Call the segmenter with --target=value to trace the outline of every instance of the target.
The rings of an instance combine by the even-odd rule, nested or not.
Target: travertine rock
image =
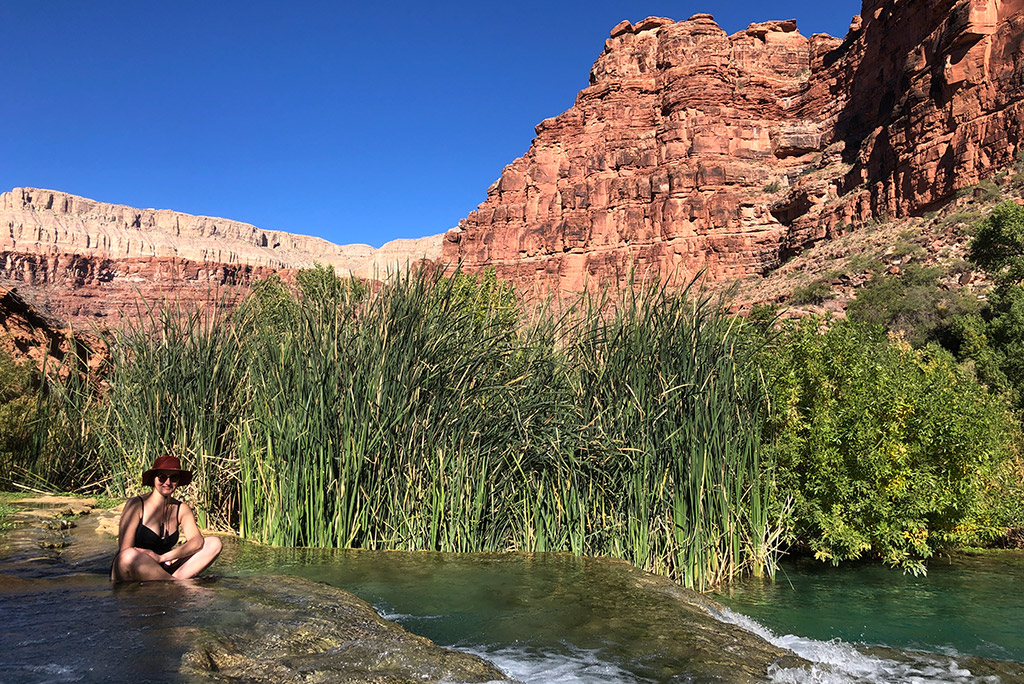
[[[154,304],[166,301],[216,302],[243,294],[254,280],[279,271],[286,275],[317,263],[333,266],[340,274],[367,277],[392,271],[400,265],[439,258],[441,236],[395,241],[378,250],[368,245],[338,246],[318,238],[260,229],[250,224],[165,210],[140,209],[104,203],[51,190],[18,188],[0,195],[0,279],[16,285],[25,296],[57,316],[80,326],[98,322],[116,322],[117,313],[130,313],[140,298]]]
[[[794,20],[757,23],[729,37],[705,13],[680,22],[657,18],[616,25],[572,109],[538,124],[530,151],[506,167],[483,203],[444,238],[444,261],[462,260],[469,269],[495,265],[500,275],[530,287],[576,291],[589,282],[622,284],[631,274],[685,280],[702,268],[713,281],[766,273],[803,248],[872,217],[907,215],[946,200],[956,191],[1013,163],[1022,136],[1024,0],[937,0],[930,2],[867,0],[844,41],[824,35],[801,36]]]

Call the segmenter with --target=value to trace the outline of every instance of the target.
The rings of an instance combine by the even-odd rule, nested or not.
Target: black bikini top
[[[168,552],[177,544],[179,537],[179,531],[177,527],[171,534],[167,534],[162,521],[159,534],[143,524],[144,512],[144,501],[142,501],[142,508],[134,542],[134,547],[148,549],[160,555]],[[175,518],[176,522],[181,502],[175,502]]]

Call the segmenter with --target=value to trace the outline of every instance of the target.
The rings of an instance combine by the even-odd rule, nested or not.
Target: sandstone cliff
[[[38,305],[62,319],[81,325],[121,313],[141,298],[153,303],[165,301],[215,301],[244,292],[253,281],[279,271],[289,272],[318,263],[332,266],[341,274],[353,274],[359,277],[382,277],[388,271],[422,259],[434,260],[439,257],[441,236],[390,242],[378,250],[368,245],[338,246],[318,238],[260,229],[250,224],[165,210],[141,209],[109,204],[50,190],[18,188],[0,195],[0,279],[14,285]]]
[[[442,257],[472,269],[491,265],[521,285],[577,291],[587,282],[622,283],[634,269],[684,281],[702,268],[713,281],[767,273],[804,248],[874,218],[908,215],[941,204],[957,190],[1008,166],[1018,153],[1024,120],[1024,65],[1021,52],[1024,0],[866,0],[844,41],[824,35],[802,37],[793,21],[761,22],[729,37],[707,14],[677,22],[659,17],[615,26],[572,109],[538,124],[529,152],[506,167],[482,204],[446,235]]]

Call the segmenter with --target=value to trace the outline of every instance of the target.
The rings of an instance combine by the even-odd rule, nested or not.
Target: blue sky
[[[34,0],[0,4],[0,35],[3,93],[0,120],[0,192],[19,186],[52,188],[108,202],[237,219],[265,228],[318,236],[340,244],[362,242],[377,246],[390,239],[443,233],[485,199],[486,189],[505,165],[528,150],[535,123],[571,107],[614,24],[659,15],[679,20],[706,11],[730,34],[756,21],[796,18],[804,36],[821,31],[842,37],[861,4],[853,0],[822,2],[737,2],[630,0],[479,2],[339,2],[235,0],[124,1]]]

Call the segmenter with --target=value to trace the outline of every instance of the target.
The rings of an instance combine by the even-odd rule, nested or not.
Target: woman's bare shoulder
[[[122,517],[129,516],[134,516],[136,512],[140,512],[144,510],[143,505],[143,498],[140,496],[133,496],[126,501],[121,513]]]

